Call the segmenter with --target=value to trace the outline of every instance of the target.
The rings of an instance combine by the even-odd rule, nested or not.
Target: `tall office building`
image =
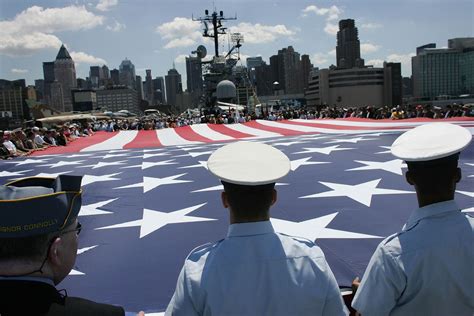
[[[458,96],[462,94],[474,94],[474,37],[468,38],[456,38],[448,40],[448,48],[437,49],[435,44],[429,44],[417,48],[417,55],[412,58],[412,72],[413,92],[414,98],[425,99],[433,99],[440,96]]]
[[[35,83],[35,88],[37,92],[37,100],[39,101],[43,101],[44,103],[44,93],[45,89],[44,87],[45,83],[44,79],[37,79],[33,82]]]
[[[133,88],[135,87],[135,78],[136,76],[135,71],[135,67],[131,61],[126,58],[122,62],[119,67],[119,74],[120,84]]]
[[[73,110],[72,102],[72,98],[71,89],[77,88],[76,74],[74,61],[72,59],[65,46],[62,45],[56,57],[54,64],[54,75],[57,82],[61,84],[62,91],[63,95],[63,104],[64,108],[59,110],[68,112]]]
[[[386,75],[391,77],[389,78],[385,78],[385,82],[391,82],[390,90],[385,92],[391,94],[391,105],[395,106],[402,104],[403,92],[403,87],[401,69],[401,63],[387,62],[384,65],[384,69],[387,68]]]
[[[305,54],[301,56],[301,71],[302,79],[301,77],[303,88],[303,90],[306,90],[308,87],[310,73],[313,67],[313,66],[309,57],[310,56]]]
[[[169,70],[167,75],[165,77],[166,86],[166,90],[167,104],[170,105],[174,106],[176,105],[177,95],[178,94],[182,93],[182,85],[181,76],[175,68]]]
[[[121,86],[117,86],[112,88],[102,89],[97,89],[96,94],[97,107],[101,109],[116,112],[122,110],[127,110],[133,113],[139,113],[139,104],[136,90],[127,87]]]
[[[152,76],[151,71],[151,69],[146,69],[146,74],[144,88],[144,92],[145,100],[147,100],[150,106],[153,106],[155,104],[154,97],[154,88]]]
[[[277,81],[279,84],[278,90],[282,90],[286,94],[294,94],[303,93],[304,89],[302,78],[302,66],[299,53],[295,51],[293,47],[289,46],[278,51],[278,54],[270,57],[270,65],[272,72],[273,82]]]
[[[358,67],[364,67],[364,61],[360,55],[360,42],[358,36],[358,30],[355,26],[355,21],[352,19],[339,20],[339,30],[337,33],[337,44],[336,49],[337,67],[343,69]]]
[[[144,89],[142,80],[141,76],[139,76],[137,75],[135,79],[135,89],[137,92],[137,96],[140,103],[144,98]]]
[[[100,66],[90,66],[89,77],[89,79],[93,88],[98,88],[100,85],[101,76],[102,70]]]
[[[110,76],[112,83],[112,85],[120,85],[120,73],[118,69],[114,69],[110,71]]]
[[[187,85],[187,90],[190,96],[190,102],[192,106],[197,107],[199,103],[200,98],[202,94],[203,84],[202,68],[201,63],[201,58],[197,57],[186,57],[186,63]]]
[[[247,69],[249,78],[253,85],[256,85],[256,68],[265,64],[265,63],[260,55],[256,57],[248,57],[246,61]]]
[[[164,78],[160,76],[153,79],[154,95],[154,99],[157,103],[162,104],[166,104],[166,96],[165,83]]]
[[[55,78],[54,73],[54,62],[43,62],[43,70],[44,80],[43,93],[45,102],[48,103],[51,95],[51,91],[50,84],[54,82]]]

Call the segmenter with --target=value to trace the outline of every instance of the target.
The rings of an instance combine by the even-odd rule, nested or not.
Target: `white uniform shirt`
[[[46,143],[42,137],[40,136],[42,135],[36,134],[35,135],[34,142],[39,145],[42,145]]]
[[[310,241],[275,233],[270,221],[265,221],[230,225],[227,238],[216,243],[204,245],[193,250],[186,260],[178,280],[176,289],[165,315],[311,315],[347,315],[347,311],[342,301],[340,290],[320,248]]]
[[[378,247],[371,259],[352,304],[363,316],[380,315],[467,315],[472,316],[474,312],[474,218],[461,212],[456,203],[452,200],[421,207],[414,211],[402,231],[385,239]]]
[[[16,154],[17,152],[16,146],[9,140],[5,140],[3,143],[4,147],[11,153],[9,154]]]

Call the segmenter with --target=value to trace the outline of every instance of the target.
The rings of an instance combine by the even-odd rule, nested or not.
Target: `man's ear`
[[[460,168],[458,167],[456,171],[455,178],[455,183],[459,183],[462,177],[462,172]]]
[[[227,193],[224,190],[221,194],[221,197],[222,203],[224,207],[224,208],[228,208],[229,206]]]
[[[277,192],[274,188],[272,194],[272,200],[271,205],[274,205],[276,203],[277,199]]]
[[[408,170],[405,174],[406,180],[410,185],[414,185],[415,183],[413,179],[413,172]]]
[[[61,260],[62,250],[61,252],[62,241],[61,237],[56,237],[52,243],[48,253],[48,261],[53,265],[59,265],[61,264]]]

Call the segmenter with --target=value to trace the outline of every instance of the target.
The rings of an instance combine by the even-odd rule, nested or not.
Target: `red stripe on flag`
[[[245,138],[254,137],[254,135],[249,134],[234,130],[229,128],[222,124],[207,124],[209,128],[217,132],[235,139]]]
[[[157,135],[156,130],[139,130],[135,138],[129,143],[122,147],[125,149],[136,148],[140,148],[159,147],[163,146],[159,140]]]
[[[175,128],[175,132],[181,137],[186,140],[190,141],[205,142],[212,142],[214,141],[201,135],[197,133],[189,126],[181,126],[183,127],[179,127]]]
[[[379,123],[381,124],[389,122],[391,123],[402,122],[439,122],[462,121],[474,121],[474,117],[453,117],[444,119],[436,119],[421,117],[416,118],[404,119],[399,120],[389,119],[382,119],[374,120],[376,119],[356,118],[351,118],[337,119],[335,120],[342,121],[346,120],[349,121],[368,122],[375,123]]]
[[[256,121],[252,121],[245,123],[245,125],[251,127],[262,130],[276,133],[280,134],[284,136],[289,136],[296,135],[309,134],[307,133],[314,134],[318,132],[307,132],[299,131],[288,129],[277,127],[270,126],[262,124]],[[278,121],[279,123],[285,121]]]
[[[36,151],[29,156],[36,156],[56,154],[75,153],[79,152],[83,149],[90,146],[100,143],[107,140],[111,138],[117,134],[117,132],[110,132],[98,131],[93,136],[83,137],[77,139],[65,146],[50,147],[45,150],[41,151]]]

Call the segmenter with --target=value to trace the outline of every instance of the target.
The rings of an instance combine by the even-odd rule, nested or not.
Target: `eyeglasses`
[[[70,230],[62,231],[60,232],[60,236],[71,232],[76,232],[76,235],[79,235],[82,229],[82,226],[80,222],[78,222],[76,228]]]

